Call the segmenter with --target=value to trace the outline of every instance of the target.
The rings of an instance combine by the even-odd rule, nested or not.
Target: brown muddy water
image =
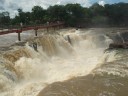
[[[13,34],[8,35],[10,39],[6,43],[11,45],[8,47],[5,43],[5,47],[1,46],[0,49],[0,91],[0,96],[127,96],[128,84],[127,85],[128,75],[128,58],[127,53],[128,53],[127,49],[107,49],[110,43],[115,42],[120,42],[122,43],[127,42],[127,35],[126,33],[127,29],[121,28],[93,28],[89,29],[81,29],[77,30],[73,29],[66,29],[60,30],[54,34],[47,34],[43,33],[41,36],[36,37],[29,35],[30,39],[25,40],[24,42],[20,42],[12,45],[11,43],[14,41]],[[28,37],[28,33],[23,35],[24,38]],[[1,40],[5,40],[4,36]]]
[[[128,92],[128,75],[127,77],[128,71],[128,64],[127,66],[128,57],[123,58],[122,56],[123,59],[116,60],[111,62],[107,62],[93,70],[92,73],[86,76],[82,76],[74,78],[73,79],[67,80],[63,82],[58,82],[51,84],[45,88],[40,92],[38,96],[126,96],[128,95],[127,90]],[[122,51],[121,49],[120,51]]]

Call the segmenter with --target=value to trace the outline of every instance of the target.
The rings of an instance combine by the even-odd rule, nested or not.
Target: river
[[[12,41],[13,42],[17,40],[12,37],[16,34],[7,35],[9,36],[9,41],[5,42],[5,47],[1,46],[0,65],[0,96],[127,96],[127,86],[128,88],[127,79],[128,74],[127,55],[127,49],[109,49],[109,44],[117,40],[121,41],[123,39],[122,35],[119,35],[119,32],[127,31],[127,29],[111,28],[91,28],[89,29],[78,29],[80,30],[72,29],[66,29],[60,30],[54,33],[46,34],[46,33],[36,37],[29,35],[31,37],[23,42],[20,42],[12,45]],[[29,37],[27,33],[27,36],[24,32],[23,38]],[[4,39],[0,38],[1,40],[5,40],[4,36]],[[116,40],[115,37],[119,37]],[[1,44],[2,45],[3,41]]]

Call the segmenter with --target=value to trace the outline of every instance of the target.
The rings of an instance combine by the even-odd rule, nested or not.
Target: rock
[[[109,45],[109,49],[118,48],[124,48],[124,49],[128,48],[128,43],[112,43]]]

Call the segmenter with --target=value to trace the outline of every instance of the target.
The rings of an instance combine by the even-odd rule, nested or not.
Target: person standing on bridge
[[[23,25],[22,21],[20,24],[21,30],[22,30]]]
[[[47,20],[47,25],[49,25],[49,22]]]
[[[21,21],[20,26],[23,27],[23,23]]]

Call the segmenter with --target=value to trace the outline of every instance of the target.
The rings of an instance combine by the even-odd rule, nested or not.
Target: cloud
[[[64,5],[68,3],[80,3],[82,6],[87,7],[91,6],[93,3],[97,2],[101,5],[103,6],[105,3],[105,2],[107,3],[111,3],[124,2],[128,2],[128,0],[0,0],[0,10],[4,10],[9,11],[12,17],[14,17],[15,14],[17,14],[17,10],[18,8],[22,8],[24,12],[25,11],[31,11],[32,7],[38,5],[44,8],[44,9],[49,8],[47,7],[53,5],[58,4],[62,4]]]
[[[102,6],[104,6],[106,4],[105,1],[101,0],[103,1],[99,1],[98,4]]]
[[[16,14],[18,13],[16,12],[18,8],[22,8],[24,12],[25,11],[31,11],[32,7],[37,5],[43,7],[45,9],[49,7],[50,6],[57,4],[63,4],[64,5],[68,3],[79,3],[83,6],[86,7],[90,6],[89,1],[90,0],[0,0],[0,7],[1,9],[5,9],[5,10],[10,12],[11,17],[14,17],[15,13]]]
[[[0,9],[1,11],[5,9],[4,8],[3,6],[0,6]]]
[[[8,9],[9,8],[13,10],[16,10],[20,7],[15,3],[11,3],[8,5]]]
[[[110,4],[122,2],[128,3],[128,0],[104,0],[105,2]]]
[[[78,3],[85,7],[91,6],[90,5],[89,0],[58,0],[57,4],[61,4],[64,5],[68,3]]]
[[[4,0],[0,0],[0,3],[4,3],[6,1]]]
[[[0,0],[0,11],[3,10],[4,10],[4,6],[3,5],[5,1],[4,0]]]

